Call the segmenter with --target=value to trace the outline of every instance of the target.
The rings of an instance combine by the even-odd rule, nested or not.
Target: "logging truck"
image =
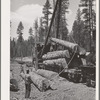
[[[66,47],[66,50],[61,50],[49,52],[51,51],[49,49],[48,52],[44,52],[43,56],[41,57],[43,58],[39,58],[37,59],[41,59],[42,63],[39,63],[39,68],[53,71],[60,73],[59,75],[61,75],[65,77],[70,81],[76,82],[80,82],[84,83],[88,86],[89,86],[95,87],[95,60],[93,60],[93,58],[95,55],[94,53],[90,53],[88,56],[86,56],[86,51],[83,47],[82,49],[78,44],[69,42],[54,38],[51,38],[51,44],[52,42],[57,44],[58,44],[58,45]],[[45,50],[47,49],[45,46]],[[92,55],[92,56],[89,55],[93,54]],[[88,57],[89,56],[90,56],[89,59]],[[87,57],[88,58],[88,59],[87,61]]]
[[[38,53],[38,59],[41,59],[37,61],[39,61],[38,65],[40,65],[39,68],[41,68],[58,72],[60,74],[58,75],[65,74],[64,76],[65,76],[70,80],[76,82],[85,82],[88,86],[92,86],[95,87],[95,68],[96,70],[95,64],[96,66],[95,61],[95,53],[91,52],[87,57],[86,55],[86,51],[85,49],[80,47],[78,44],[69,42],[67,41],[65,41],[58,39],[57,40],[59,32],[59,26],[60,18],[58,15],[57,30],[55,36],[56,38],[54,38],[50,37],[51,30],[55,17],[57,9],[59,8],[59,12],[60,14],[61,7],[60,5],[62,1],[57,0],[54,9],[51,20],[47,33],[47,36],[44,43],[43,48],[41,48],[41,49]],[[52,45],[47,45],[48,41],[49,39],[51,42],[56,44],[56,46],[55,46],[56,48],[54,52],[53,49],[51,53],[50,46]],[[64,47],[65,50],[67,50],[67,51],[61,50],[61,47],[60,50],[61,51],[58,51],[59,49],[57,49],[57,45],[61,45],[60,46]],[[85,59],[89,57],[89,60]],[[41,60],[41,64],[40,62]]]

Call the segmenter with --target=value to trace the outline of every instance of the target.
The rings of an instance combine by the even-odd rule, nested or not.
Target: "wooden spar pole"
[[[53,22],[57,8],[58,2],[61,0],[57,0],[56,3],[54,11],[52,17],[50,25],[48,31],[47,36],[45,41],[44,46],[41,53],[40,58],[41,58],[44,52],[45,47],[48,41],[48,40],[50,33]]]
[[[54,17],[53,28],[53,33],[55,38],[56,36],[56,35],[55,32],[56,34],[55,27],[55,19]],[[53,9],[55,9],[55,0],[53,0]]]
[[[60,18],[61,6],[61,0],[59,0],[58,8],[58,12],[57,21],[57,29],[56,34],[56,38],[58,38],[59,30]],[[57,46],[56,44],[55,50],[57,50]]]
[[[57,27],[56,38],[58,38],[59,30],[60,18],[61,6],[61,1],[63,0],[59,0],[58,11],[58,16]]]
[[[55,10],[55,0],[53,0],[53,7]]]

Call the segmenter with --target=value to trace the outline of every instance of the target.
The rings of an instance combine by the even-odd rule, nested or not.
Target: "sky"
[[[30,27],[34,27],[34,22],[37,18],[39,19],[42,15],[43,17],[42,11],[44,3],[45,5],[46,0],[11,0],[10,7],[11,12],[10,15],[11,15],[10,18],[12,23],[11,26],[11,37],[17,38],[18,35],[16,33],[17,28],[20,21],[22,21],[24,28],[23,33],[24,39],[27,39],[29,34],[28,31]],[[76,17],[76,13],[78,8],[78,3],[79,5],[80,0],[69,0],[69,14],[66,14],[66,15],[68,26],[69,33],[71,31],[73,23]],[[52,5],[52,1],[54,0],[49,0]]]

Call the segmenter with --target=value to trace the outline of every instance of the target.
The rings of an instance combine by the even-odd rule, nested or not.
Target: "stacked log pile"
[[[67,62],[68,62],[70,58],[70,54],[69,54],[68,50],[62,50],[64,51],[61,50],[59,51],[48,52],[48,53],[43,55],[42,57],[43,61],[43,65],[46,67],[43,67],[47,70],[56,71],[54,72],[59,72],[66,67],[67,69],[68,67]]]
[[[66,41],[54,38],[51,38],[51,42],[52,41],[56,43],[66,47],[68,50],[50,52],[42,56],[43,61],[44,59],[43,63],[45,66],[46,67],[52,67],[53,69],[57,68],[55,69],[59,68],[57,69],[61,68],[62,70],[64,68],[68,68],[67,62],[68,63],[70,59],[70,56],[68,51],[69,50],[71,50],[72,52],[76,52],[74,51],[79,52],[77,51],[78,49],[78,44],[73,43]]]

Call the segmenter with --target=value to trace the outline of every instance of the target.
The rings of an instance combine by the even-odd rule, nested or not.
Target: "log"
[[[49,81],[45,78],[41,76],[34,72],[31,72],[30,76],[31,74],[31,79],[32,81],[39,90],[42,91],[42,92],[47,90],[48,88],[49,90],[50,85]]]
[[[86,54],[86,50],[78,45],[79,44],[69,42],[67,41],[62,40],[54,38],[51,38],[51,42],[52,41],[56,43],[66,47],[67,48],[69,49],[67,50],[73,50],[71,51],[76,52],[80,54],[81,55],[85,55]],[[76,51],[76,49],[77,49],[77,50]]]
[[[63,50],[65,51],[60,51],[48,52],[48,53],[43,55],[42,58],[44,60],[54,59],[61,58],[70,58],[70,56],[68,50]]]
[[[78,44],[73,43],[66,41],[54,38],[51,38],[51,42],[52,41],[63,46],[64,46],[69,49],[73,51],[74,51],[78,48]]]
[[[41,92],[46,91],[50,86],[50,85],[49,81],[45,78],[39,75],[35,72],[30,72],[30,76],[33,83]],[[22,73],[20,74],[23,79],[25,80],[25,75],[26,74]]]
[[[68,66],[66,61],[65,58],[61,58],[57,59],[47,60],[43,61],[43,64],[47,66],[58,66],[64,68],[66,67],[67,69]]]
[[[52,80],[55,76],[59,76],[58,73],[52,71],[40,69],[37,70],[37,74],[38,74],[50,80]]]

